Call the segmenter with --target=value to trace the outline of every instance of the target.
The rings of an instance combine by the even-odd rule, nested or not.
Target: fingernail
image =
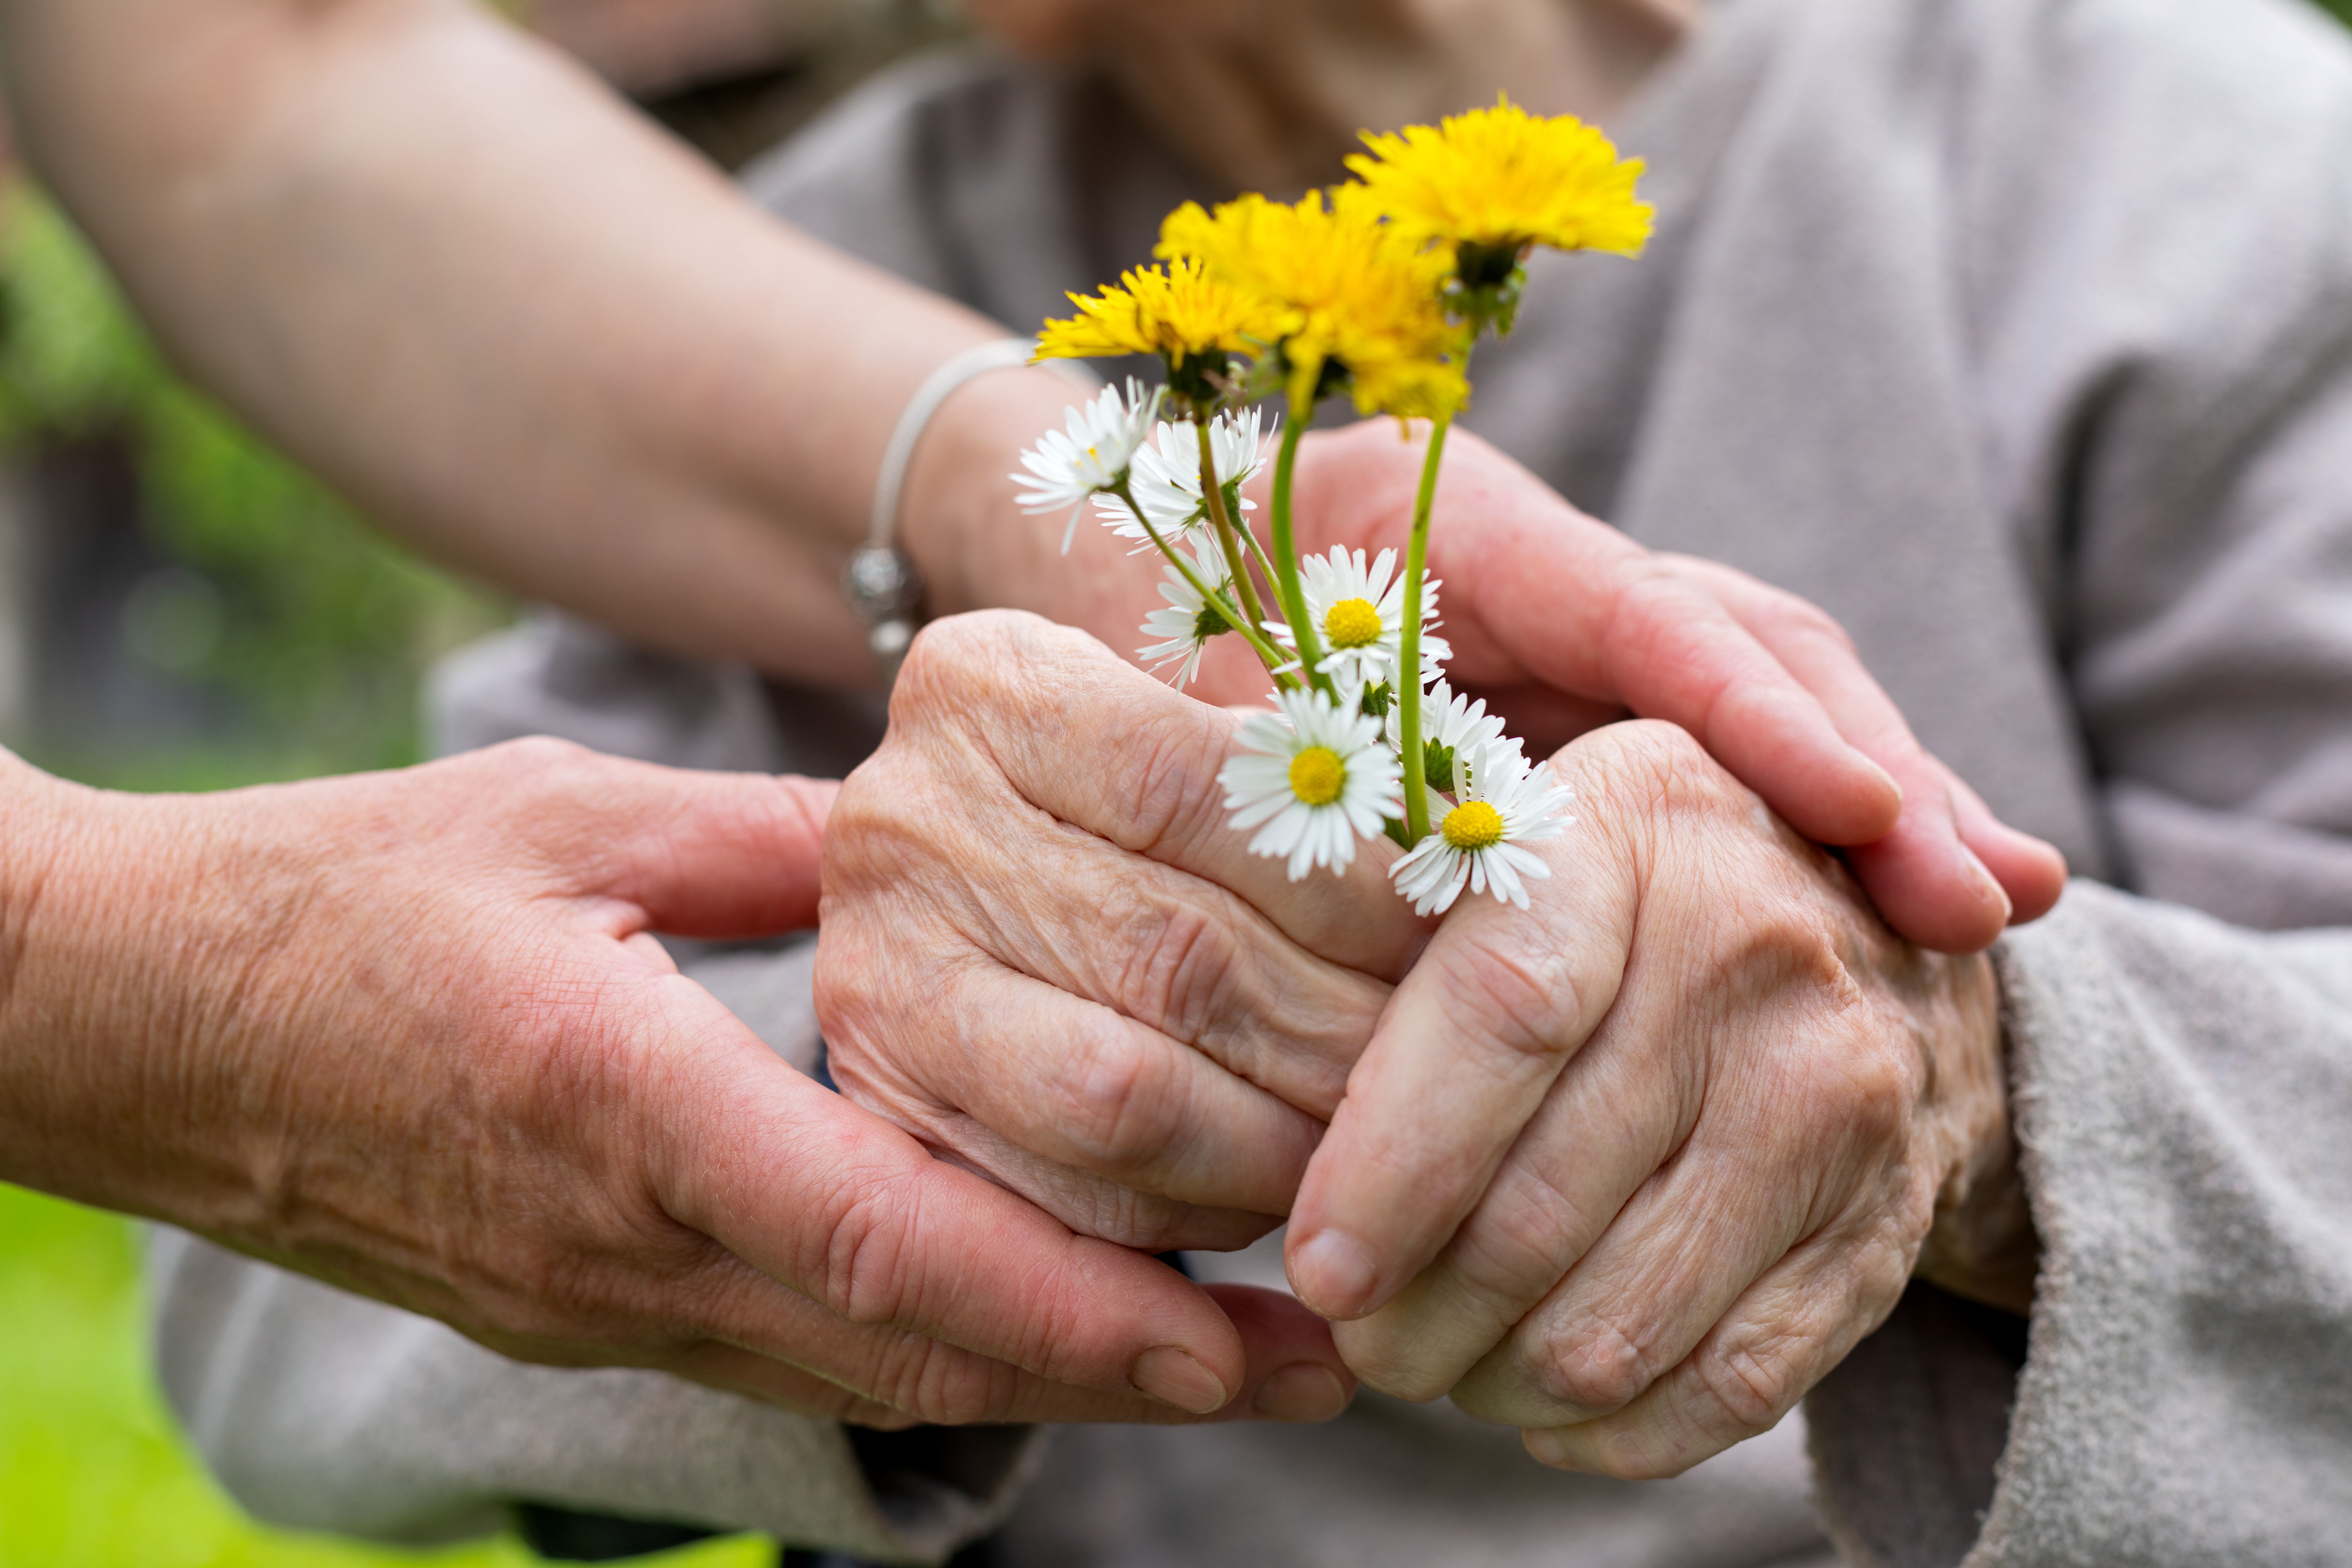
[[[1889,791],[1893,794],[1899,807],[1905,797],[1903,789],[1899,783],[1888,770],[1867,756],[1857,752],[1863,762],[1883,780]]]
[[[1528,1453],[1539,1463],[1555,1468],[1566,1467],[1570,1457],[1566,1445],[1554,1429],[1525,1429],[1522,1433],[1523,1443]]]
[[[1196,1415],[1207,1415],[1223,1407],[1231,1397],[1224,1384],[1204,1363],[1185,1351],[1172,1346],[1157,1346],[1144,1352],[1135,1361],[1130,1374],[1132,1384],[1143,1394]]]
[[[1325,1366],[1303,1362],[1281,1368],[1263,1382],[1252,1405],[1255,1413],[1275,1420],[1297,1423],[1317,1423],[1332,1419],[1347,1407],[1351,1397],[1340,1380]]]
[[[2014,915],[2014,906],[2006,890],[1973,850],[1963,844],[1960,847],[1965,868],[1981,887],[2000,900],[2003,910],[2004,927]]]
[[[1376,1268],[1367,1248],[1346,1233],[1328,1228],[1316,1234],[1296,1250],[1287,1270],[1294,1289],[1304,1304],[1326,1318],[1343,1319],[1359,1313],[1374,1289]]]

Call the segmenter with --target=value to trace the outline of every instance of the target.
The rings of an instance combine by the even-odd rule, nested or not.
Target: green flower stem
[[[1110,488],[1127,505],[1150,539],[1206,604],[1214,606],[1230,627],[1242,635],[1267,669],[1278,689],[1295,689],[1299,683],[1295,676],[1281,672],[1280,667],[1289,662],[1257,628],[1244,624],[1239,614],[1202,581],[1194,568],[1156,531],[1134,499],[1124,475]]]
[[[1235,538],[1234,523],[1228,515],[1214,463],[1211,432],[1205,418],[1198,417],[1193,421],[1198,439],[1202,484],[1205,505],[1243,609],[1255,628],[1262,628],[1266,617]]]
[[[1270,584],[1278,584],[1279,579],[1272,560],[1244,520],[1237,516],[1235,520],[1236,529],[1251,554],[1260,566],[1266,582]]]
[[[1422,474],[1405,565],[1397,690],[1406,837],[1409,847],[1419,844],[1430,831],[1422,722],[1421,642],[1423,583],[1434,490],[1451,419],[1450,415],[1434,421]]]
[[[1276,566],[1276,584],[1295,637],[1303,669],[1318,688],[1337,697],[1331,680],[1318,668],[1325,654],[1303,595],[1293,529],[1291,500],[1296,456],[1299,440],[1313,414],[1313,389],[1320,366],[1314,374],[1293,377],[1289,410],[1278,453],[1271,501],[1272,552]]]

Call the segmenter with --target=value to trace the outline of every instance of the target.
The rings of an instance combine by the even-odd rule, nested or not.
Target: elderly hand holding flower
[[[1437,831],[1499,898],[1517,886],[1482,869],[1546,826],[1538,819],[1451,815],[1485,786],[1424,731],[1424,709],[1450,646],[1437,639],[1431,528],[1452,418],[1468,396],[1467,363],[1480,335],[1509,330],[1532,247],[1638,251],[1652,218],[1633,191],[1640,168],[1572,118],[1539,120],[1507,103],[1368,142],[1355,184],[1287,205],[1250,195],[1209,212],[1187,203],[1162,227],[1162,266],[1131,271],[1045,329],[1041,356],[1155,353],[1168,371],[1164,389],[1108,391],[1024,459],[1024,500],[1035,510],[1070,509],[1064,549],[1088,495],[1118,531],[1159,548],[1168,563],[1144,658],[1192,682],[1214,640],[1233,631],[1269,672],[1294,733],[1307,712],[1336,735],[1350,712],[1374,716],[1396,766],[1356,779],[1317,760],[1279,804],[1254,786],[1264,769],[1240,763],[1232,802],[1262,850],[1306,869],[1346,864],[1355,835],[1382,827],[1410,848]],[[1474,507],[1457,510],[1442,545],[1471,595],[1469,677],[1527,688],[1510,704],[1570,719],[1564,733],[1623,709],[1683,723],[1817,841],[1856,847],[1854,867],[1900,931],[1952,952],[1979,948],[2020,908],[2028,919],[2053,902],[2063,871],[2045,847],[2002,829],[1952,775],[1921,754],[1875,687],[1852,679],[1841,633],[1804,605],[1696,563],[1662,562],[1599,530],[1528,527],[1538,488],[1473,444]],[[1300,554],[1295,494],[1305,410],[1344,391],[1361,411],[1429,421],[1417,481],[1398,473],[1386,492],[1416,497],[1397,552]],[[1267,539],[1250,525],[1259,396],[1279,390],[1293,409],[1273,468]],[[1343,497],[1384,493],[1360,477],[1388,467],[1354,437],[1327,437],[1315,459]],[[1560,805],[1499,729],[1482,756],[1495,792]],[[1552,606],[1527,605],[1529,581],[1566,592]],[[1357,462],[1358,483],[1339,472],[1338,448]],[[1736,702],[1715,677],[1737,669]],[[1375,800],[1392,772],[1395,800]]]
[[[1941,1284],[2001,1301],[2031,1289],[2032,1228],[2016,1207],[1991,980],[1984,959],[1927,954],[1885,930],[1835,859],[1801,840],[1676,727],[1640,722],[1597,729],[1542,764],[1589,809],[1589,822],[1518,849],[1549,874],[1523,885],[1528,908],[1463,897],[1433,926],[1383,888],[1405,856],[1375,836],[1332,877],[1295,880],[1230,832],[1223,806],[1234,746],[1256,728],[1268,799],[1320,747],[1348,763],[1374,751],[1362,717],[1328,731],[1328,710],[1297,709],[1296,730],[1190,701],[1078,633],[1014,614],[938,622],[913,647],[884,749],[847,781],[828,823],[817,1001],[835,1078],[848,1095],[1085,1233],[1142,1248],[1240,1247],[1289,1215],[1291,1279],[1366,1382],[1418,1399],[1450,1391],[1472,1412],[1531,1429],[1539,1458],[1624,1474],[1668,1474],[1772,1422],[1892,1305],[1932,1232]],[[1445,731],[1474,757],[1493,742],[1487,716],[1449,694]],[[1453,865],[1399,880],[1433,910],[1469,868],[1443,832]],[[1484,805],[1507,821],[1526,801],[1466,786],[1456,813]]]

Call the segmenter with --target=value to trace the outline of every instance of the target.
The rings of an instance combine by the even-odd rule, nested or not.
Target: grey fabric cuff
[[[182,1233],[159,1229],[150,1258],[159,1304],[159,1357],[167,1394],[221,1483],[257,1517],[277,1523],[415,1545],[498,1531],[516,1500],[771,1534],[787,1542],[891,1563],[934,1563],[1002,1521],[1032,1460],[1033,1428],[975,1428],[954,1433],[925,1454],[868,1472],[844,1427],[646,1371],[557,1369],[510,1363],[439,1324],[236,1256]]]
[[[1972,1315],[1920,1289],[1808,1400],[1822,1508],[1834,1537],[1855,1563],[1900,1568],[2024,1568],[2058,1563],[2311,1565],[2342,1562],[2341,1520],[2352,1514],[2352,1240],[2342,1124],[2352,1085],[2352,935],[2338,931],[2265,938],[2180,909],[2078,881],[2051,917],[2006,936],[1997,951],[2012,1047],[2012,1109],[2043,1257],[2024,1365],[2008,1404],[2006,1363]]]

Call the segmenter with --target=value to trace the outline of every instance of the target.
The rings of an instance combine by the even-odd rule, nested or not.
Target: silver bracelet
[[[900,416],[887,443],[877,483],[866,543],[851,556],[841,579],[850,607],[867,624],[869,646],[883,674],[886,691],[891,685],[916,631],[924,583],[911,560],[895,543],[901,494],[913,453],[929,423],[946,400],[969,381],[991,371],[1027,364],[1035,352],[1034,339],[1006,338],[968,348],[939,367],[921,384]],[[1063,362],[1049,362],[1054,368],[1072,373],[1092,384],[1095,379],[1081,367]]]

